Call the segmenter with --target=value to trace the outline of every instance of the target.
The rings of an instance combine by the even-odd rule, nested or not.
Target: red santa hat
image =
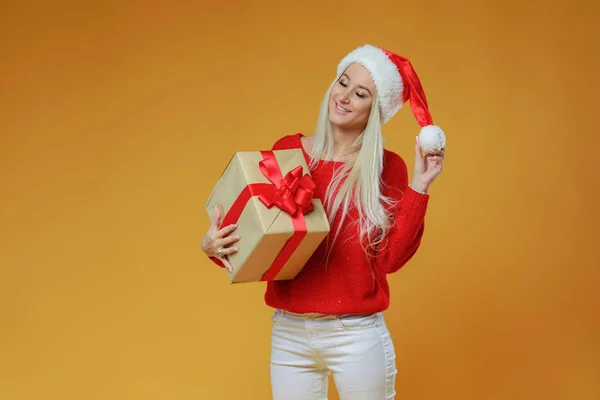
[[[386,124],[402,107],[405,102],[409,101],[414,115],[421,129],[419,136],[421,147],[427,152],[440,149],[445,147],[445,136],[441,128],[433,124],[433,120],[428,108],[426,97],[419,79],[409,60],[388,50],[370,45],[365,45],[355,49],[344,57],[338,65],[337,70],[338,75],[342,74],[345,69],[352,63],[359,63],[369,71],[373,79],[380,102],[381,121]]]

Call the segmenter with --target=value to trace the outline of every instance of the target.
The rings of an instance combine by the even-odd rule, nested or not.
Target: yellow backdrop
[[[233,151],[268,149],[278,137],[300,131],[311,135],[320,101],[342,55],[364,42],[388,47],[410,58],[422,79],[436,123],[445,129],[448,139],[446,170],[433,186],[425,238],[419,253],[401,272],[391,276],[392,306],[386,313],[397,349],[399,399],[547,399],[590,400],[600,398],[600,319],[597,190],[597,102],[599,65],[595,37],[599,37],[595,1],[572,3],[554,0],[540,4],[517,1],[403,2],[325,1],[279,2],[137,2],[45,2],[4,5],[0,18],[0,175],[0,399],[122,400],[270,399],[269,369],[270,309],[263,304],[264,283],[229,286],[224,272],[205,259],[198,245],[209,224],[203,203]],[[412,169],[414,137],[419,129],[408,107],[384,128],[388,148],[403,155]]]

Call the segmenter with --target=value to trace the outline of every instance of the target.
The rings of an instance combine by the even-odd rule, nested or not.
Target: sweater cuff
[[[401,201],[400,205],[401,213],[404,217],[402,218],[408,218],[415,222],[423,220],[425,216],[428,204],[430,198],[429,194],[423,194],[414,190],[409,187],[404,194]]]
[[[409,203],[409,207],[415,207],[417,208],[422,207],[426,207],[428,203],[430,196],[428,193],[419,192],[414,189],[409,185],[402,198],[402,202],[405,206]]]
[[[418,191],[415,189],[409,184],[408,187],[414,191],[420,194],[425,195],[430,195],[426,192],[422,192]]]

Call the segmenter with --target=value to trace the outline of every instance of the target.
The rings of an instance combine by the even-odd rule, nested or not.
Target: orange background
[[[446,169],[432,188],[426,235],[420,251],[406,268],[391,277],[392,305],[386,314],[397,350],[399,374],[397,384],[400,399],[547,399],[590,400],[600,398],[600,351],[598,227],[597,95],[598,91],[598,10],[593,1],[571,3],[555,0],[538,3],[512,2],[365,2],[361,1],[245,2],[114,2],[70,2],[3,4],[1,16],[0,141],[0,399],[145,399],[270,399],[269,369],[270,309],[263,304],[264,283],[229,286],[224,273],[205,258],[198,245],[209,224],[203,203],[233,151],[268,149],[278,137],[300,131],[311,134],[316,122],[319,104],[342,56],[360,44],[371,43],[392,49],[410,58],[421,78],[436,122],[446,131],[448,139]],[[415,121],[408,107],[384,127],[388,148],[404,156],[412,170]]]

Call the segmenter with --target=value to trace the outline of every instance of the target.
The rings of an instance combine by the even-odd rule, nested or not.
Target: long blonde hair
[[[383,195],[382,188],[381,174],[383,169],[383,139],[378,96],[375,92],[368,121],[364,130],[356,139],[353,144],[354,149],[359,149],[358,155],[353,162],[346,162],[334,171],[334,176],[326,192],[325,200],[329,222],[332,226],[338,213],[342,213],[338,228],[331,243],[335,241],[343,225],[351,207],[357,207],[359,219],[352,224],[359,224],[359,239],[366,253],[379,247],[391,225],[390,217],[385,207],[393,203],[391,199]],[[317,125],[315,130],[313,144],[310,154],[311,158],[310,169],[315,168],[321,159],[331,159],[334,145],[331,126],[329,119],[329,99],[332,88],[340,78],[340,73],[329,87],[322,101]]]

